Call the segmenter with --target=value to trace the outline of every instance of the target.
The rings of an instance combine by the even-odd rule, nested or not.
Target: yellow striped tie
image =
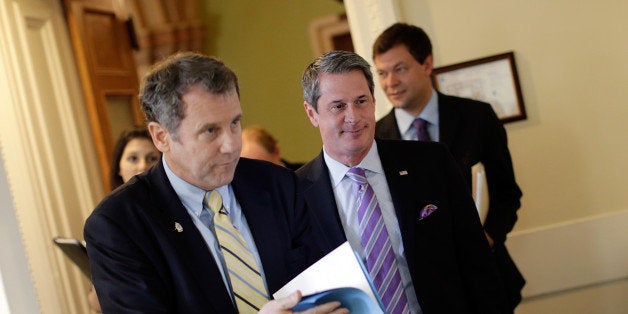
[[[240,233],[233,225],[228,215],[223,206],[222,197],[218,191],[206,192],[204,200],[207,207],[214,212],[214,223],[216,235],[224,258],[228,269],[228,272],[236,303],[239,313],[257,313],[262,306],[268,301],[268,296],[258,266],[250,249],[249,246]]]

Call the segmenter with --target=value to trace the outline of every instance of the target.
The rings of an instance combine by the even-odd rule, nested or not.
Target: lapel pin
[[[180,233],[183,232],[183,228],[180,223],[176,222],[175,221],[174,227],[176,231]]]
[[[399,171],[399,175],[403,176],[408,175],[408,171],[404,170],[400,170],[402,171]]]

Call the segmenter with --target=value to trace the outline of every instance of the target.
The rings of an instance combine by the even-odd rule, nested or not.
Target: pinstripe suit
[[[502,287],[472,200],[461,176],[450,154],[442,144],[404,141],[377,140],[378,150],[399,224],[406,257],[419,303],[424,314],[437,313],[508,313]],[[312,223],[321,235],[321,245],[330,250],[343,243],[346,239],[333,193],[328,169],[322,153],[298,170],[299,190],[303,195],[312,216]],[[434,204],[439,208],[426,218],[419,221],[420,210],[428,204]]]
[[[521,207],[520,199],[522,194],[516,182],[510,154],[507,143],[507,136],[505,130],[489,104],[465,98],[461,98],[438,93],[439,129],[440,141],[448,147],[460,169],[468,185],[471,186],[471,167],[477,163],[482,161],[486,171],[489,194],[489,209],[484,228],[494,241],[494,253],[499,271],[504,282],[512,309],[521,301],[521,290],[525,284],[525,280],[508,253],[505,243],[507,234],[512,230],[517,218],[517,210]],[[377,122],[375,137],[383,139],[402,139],[393,110]]]

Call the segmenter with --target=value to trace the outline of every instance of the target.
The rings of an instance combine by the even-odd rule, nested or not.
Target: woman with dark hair
[[[122,132],[118,138],[114,148],[113,155],[109,177],[110,189],[114,190],[126,182],[135,175],[144,172],[154,165],[159,159],[161,154],[153,144],[151,136],[146,128],[138,126]],[[100,314],[101,310],[93,284],[88,295],[90,307]]]
[[[148,169],[159,160],[160,153],[154,145],[148,130],[144,127],[136,127],[122,133],[119,137],[114,148],[110,172],[110,187],[112,191],[127,181],[133,176],[143,172]]]

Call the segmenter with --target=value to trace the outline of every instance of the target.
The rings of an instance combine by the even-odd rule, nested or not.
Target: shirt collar
[[[432,94],[427,104],[418,116],[413,116],[404,110],[400,108],[395,108],[394,112],[399,128],[402,132],[402,134],[410,128],[412,123],[414,119],[418,117],[423,119],[427,121],[432,125],[439,126],[438,97],[438,93],[432,88]]]
[[[185,208],[191,211],[195,216],[199,216],[203,208],[203,202],[206,191],[191,184],[177,176],[169,167],[165,158],[162,158],[164,168],[166,175],[175,191]],[[227,212],[229,212],[230,196],[229,189],[229,185],[225,185],[217,188],[216,189],[221,195],[223,199],[223,204]]]
[[[339,162],[332,157],[326,152],[325,147],[323,147],[323,151],[325,163],[326,163],[330,173],[330,177],[332,181],[332,186],[335,188],[343,179],[350,168]],[[373,141],[372,145],[367,154],[358,165],[353,167],[361,167],[367,171],[383,174],[383,168],[380,161],[377,146],[375,141]]]

